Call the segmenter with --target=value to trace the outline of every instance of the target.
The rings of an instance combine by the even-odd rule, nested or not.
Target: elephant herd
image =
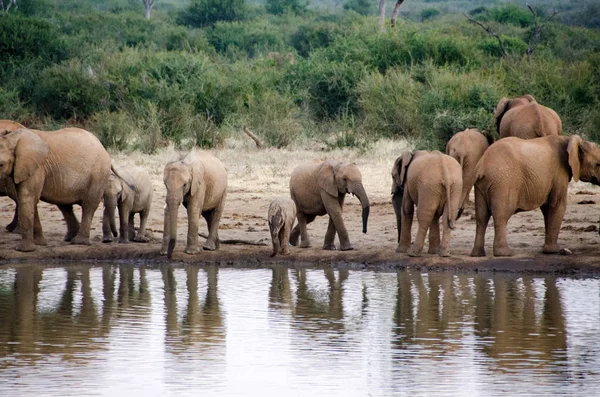
[[[561,136],[561,120],[554,111],[537,103],[530,94],[516,99],[501,98],[495,113],[499,138],[496,142],[474,128],[454,134],[447,144],[446,154],[436,151],[408,151],[397,157],[392,170],[392,202],[398,229],[397,251],[420,257],[429,230],[429,252],[448,257],[452,229],[469,199],[470,191],[475,188],[476,236],[471,256],[485,256],[485,234],[490,217],[494,218],[494,256],[509,256],[513,254],[507,243],[506,228],[509,219],[514,213],[541,208],[544,217],[545,229],[544,253],[558,253],[557,240],[567,203],[568,184],[571,179],[600,184],[600,150],[596,144],[583,140],[579,135]],[[58,206],[68,227],[64,240],[76,244],[90,244],[90,229],[93,215],[100,203],[104,201],[103,242],[110,242],[118,236],[118,242],[148,242],[149,238],[145,233],[153,195],[152,181],[145,170],[136,168],[120,169],[112,165],[110,157],[98,139],[90,132],[74,127],[51,132],[28,129],[12,121],[0,120],[0,195],[7,195],[17,203],[14,220],[6,227],[10,231],[18,230],[22,237],[16,248],[20,251],[34,251],[36,245],[46,245],[36,203],[41,200]],[[306,226],[318,216],[330,215],[322,249],[336,250],[335,235],[339,236],[340,250],[353,250],[343,219],[343,208],[346,194],[356,195],[362,206],[363,233],[367,232],[370,205],[357,164],[329,160],[299,165],[290,175],[290,197],[276,198],[269,207],[267,216],[273,245],[272,255],[290,253],[289,244],[303,248],[311,246]],[[176,244],[178,207],[183,203],[188,215],[186,254],[199,252],[198,235],[200,215],[206,220],[209,235],[202,249],[215,250],[219,248],[218,230],[227,194],[227,170],[220,160],[204,150],[165,164],[163,176],[166,191],[163,240],[160,253],[171,259]],[[415,239],[411,245],[411,228],[415,210],[419,226]],[[72,212],[74,203],[82,207],[81,224]],[[137,232],[133,226],[133,217],[140,213],[140,225]],[[120,227],[118,233],[115,223],[115,207],[119,210]],[[440,240],[440,218],[442,222],[442,236]]]

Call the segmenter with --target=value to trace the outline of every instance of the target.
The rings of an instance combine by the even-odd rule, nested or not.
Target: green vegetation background
[[[422,148],[442,148],[453,133],[472,126],[495,133],[493,110],[499,99],[529,93],[560,114],[566,134],[580,134],[596,142],[600,140],[600,4],[584,0],[565,2],[545,0],[532,1],[544,30],[532,56],[525,55],[533,30],[532,16],[524,4],[501,1],[405,0],[395,29],[388,24],[394,1],[388,0],[387,21],[383,31],[376,22],[377,0],[324,0],[307,3],[301,0],[192,0],[188,2],[157,0],[150,20],[145,20],[142,0],[68,1],[18,0],[18,8],[0,14],[0,118],[12,119],[32,127],[52,129],[70,124],[93,130],[107,147],[151,153],[172,141],[180,147],[216,147],[230,134],[240,134],[245,124],[272,147],[318,142],[323,148],[342,147],[366,148],[380,137],[409,139]],[[464,11],[493,28],[502,38],[510,54],[504,58],[496,40],[464,17]],[[559,13],[548,23],[554,6]]]

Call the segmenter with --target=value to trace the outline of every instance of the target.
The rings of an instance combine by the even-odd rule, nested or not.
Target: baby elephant
[[[449,256],[449,241],[460,203],[462,188],[462,172],[460,164],[453,158],[440,152],[417,151],[413,153],[406,152],[396,159],[392,172],[393,183],[392,190],[393,197],[392,201],[397,220],[398,234],[398,243],[397,252],[407,252],[411,256],[421,256],[426,234],[429,228],[429,253],[437,253],[441,256]],[[417,208],[417,217],[419,225],[414,244],[409,248],[411,244],[411,229],[415,204]],[[441,216],[443,227],[443,237],[440,245],[439,221]]]
[[[113,242],[113,236],[118,237],[115,222],[115,208],[118,207],[120,224],[118,243],[126,243],[132,240],[138,242],[149,242],[150,240],[145,234],[147,220],[150,211],[153,193],[153,187],[151,179],[145,170],[136,167],[132,167],[127,170],[114,169],[103,197],[104,202],[103,227],[103,242],[108,243]],[[134,217],[135,213],[140,213],[140,226],[136,235],[134,227]]]
[[[273,200],[269,206],[268,215],[268,222],[273,246],[273,250],[271,257],[275,256],[279,253],[282,255],[289,255],[290,253],[288,242],[291,230],[296,218],[296,206],[293,200],[288,197],[281,197]]]

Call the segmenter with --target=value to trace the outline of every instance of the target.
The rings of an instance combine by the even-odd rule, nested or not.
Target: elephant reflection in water
[[[289,277],[289,269],[285,266],[277,265],[272,268],[272,278],[269,291],[269,309],[287,309],[291,312],[294,312],[295,305],[292,296]]]
[[[421,272],[403,271],[398,271],[397,276],[398,288],[396,306],[394,314],[394,329],[396,336],[394,342],[397,348],[407,349],[416,344],[428,344],[429,352],[433,352],[431,359],[441,357],[440,349],[444,349],[444,352],[454,351],[460,348],[461,329],[452,325],[463,321],[464,317],[469,314],[472,306],[469,302],[473,298],[469,292],[469,285],[467,276],[444,273],[429,273],[425,278]]]
[[[179,323],[177,300],[177,284],[173,266],[165,265],[161,269],[164,286],[164,299],[166,311],[165,321],[166,325],[166,344],[172,353],[178,353],[190,346],[206,346],[224,348],[225,336],[224,322],[218,297],[218,266],[208,266],[204,269],[207,279],[207,286],[204,302],[200,305],[198,293],[198,278],[199,268],[195,266],[187,266],[185,269],[187,281],[186,280],[188,294],[187,307]]]
[[[475,334],[481,338],[492,339],[491,343],[482,344],[482,352],[497,361],[495,367],[502,369],[518,369],[524,367],[523,362],[533,360],[540,366],[549,364],[549,368],[554,368],[557,361],[565,360],[564,353],[567,347],[565,318],[563,313],[560,293],[557,287],[555,276],[548,276],[544,278],[545,290],[541,300],[537,298],[533,278],[528,275],[519,279],[509,276],[495,275],[492,288],[489,277],[475,276],[476,294],[476,319]]]
[[[40,266],[25,266],[16,268],[14,287],[14,303],[0,307],[8,307],[7,313],[0,313],[0,357],[19,352],[23,359],[33,359],[49,354],[61,354],[64,359],[80,359],[84,354],[103,348],[95,339],[105,337],[110,331],[112,314],[114,283],[110,267],[103,268],[102,272],[104,300],[101,317],[98,313],[97,304],[93,298],[89,266],[71,266],[66,271],[64,288],[60,294],[60,298],[55,308],[41,312],[38,307],[38,296],[44,269]],[[27,353],[36,352],[36,356],[27,357]],[[80,298],[76,292],[80,284]],[[48,286],[48,292],[52,293],[52,286]],[[20,343],[7,345],[8,341]],[[11,350],[3,350],[7,346]],[[81,332],[83,328],[87,332]]]

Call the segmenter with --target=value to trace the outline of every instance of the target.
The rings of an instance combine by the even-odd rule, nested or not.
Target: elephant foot
[[[71,242],[77,236],[77,232],[67,232],[67,233],[64,237],[64,241],[67,242]]]
[[[354,250],[354,247],[349,243],[347,244],[342,244],[340,247],[340,251],[347,251]]]
[[[36,247],[33,241],[27,240],[22,240],[15,248],[15,250],[22,252],[32,252],[36,250]]]
[[[165,247],[161,247],[160,252],[159,250],[159,255],[167,255],[168,251],[169,250]]]
[[[277,254],[276,250],[275,252],[274,250],[270,255],[270,257],[275,257]]]
[[[333,243],[329,244],[324,244],[323,248],[321,249],[326,250],[337,250],[337,248],[335,244]]]
[[[118,242],[118,243],[123,244],[127,244],[131,241],[130,240],[123,237],[119,237]]]
[[[300,235],[299,230],[298,232],[294,231],[297,229],[293,229],[290,235],[289,239],[289,243],[293,246],[297,246],[298,244],[299,239]]]
[[[198,254],[200,251],[198,247],[188,247],[190,246],[186,247],[184,251],[186,254],[193,255]]]
[[[431,254],[437,254],[439,253],[441,249],[439,247],[431,246],[430,246],[428,250],[428,253]]]
[[[144,235],[138,235],[133,238],[133,241],[141,243],[148,243],[151,241],[150,238]]]
[[[444,248],[439,250],[439,256],[442,257],[449,257],[450,255],[449,250],[448,248]]]
[[[203,249],[209,251],[213,251],[217,250],[217,246],[214,241],[207,240],[203,246]]]
[[[288,256],[292,253],[291,252],[288,248],[287,250],[283,250],[279,253],[284,256]]]
[[[414,247],[412,247],[407,251],[408,256],[413,257],[418,257],[422,256],[422,249],[418,249]]]
[[[398,245],[395,251],[395,252],[400,253],[406,253],[408,250],[408,246]]]
[[[497,248],[495,247],[493,251],[494,255],[494,256],[501,257],[509,257],[514,255],[514,254],[513,250],[508,247],[501,247]]]
[[[108,235],[110,236],[106,236],[102,238],[102,242],[105,243],[112,243],[114,241],[112,236]]]
[[[40,246],[47,246],[47,242],[45,238],[43,237],[34,237],[34,244]]]
[[[299,248],[308,248],[312,247],[312,244],[309,242],[302,242],[299,246]]]
[[[544,244],[542,251],[542,253],[547,254],[558,254],[560,251],[558,244]]]
[[[19,233],[18,223],[16,222],[12,222],[5,227],[5,228],[8,232],[13,233]]]
[[[485,257],[486,255],[485,248],[481,247],[481,248],[474,247],[470,254],[471,257]]]
[[[79,235],[78,235],[71,239],[70,242],[71,244],[78,245],[91,245],[91,243],[90,238]]]

